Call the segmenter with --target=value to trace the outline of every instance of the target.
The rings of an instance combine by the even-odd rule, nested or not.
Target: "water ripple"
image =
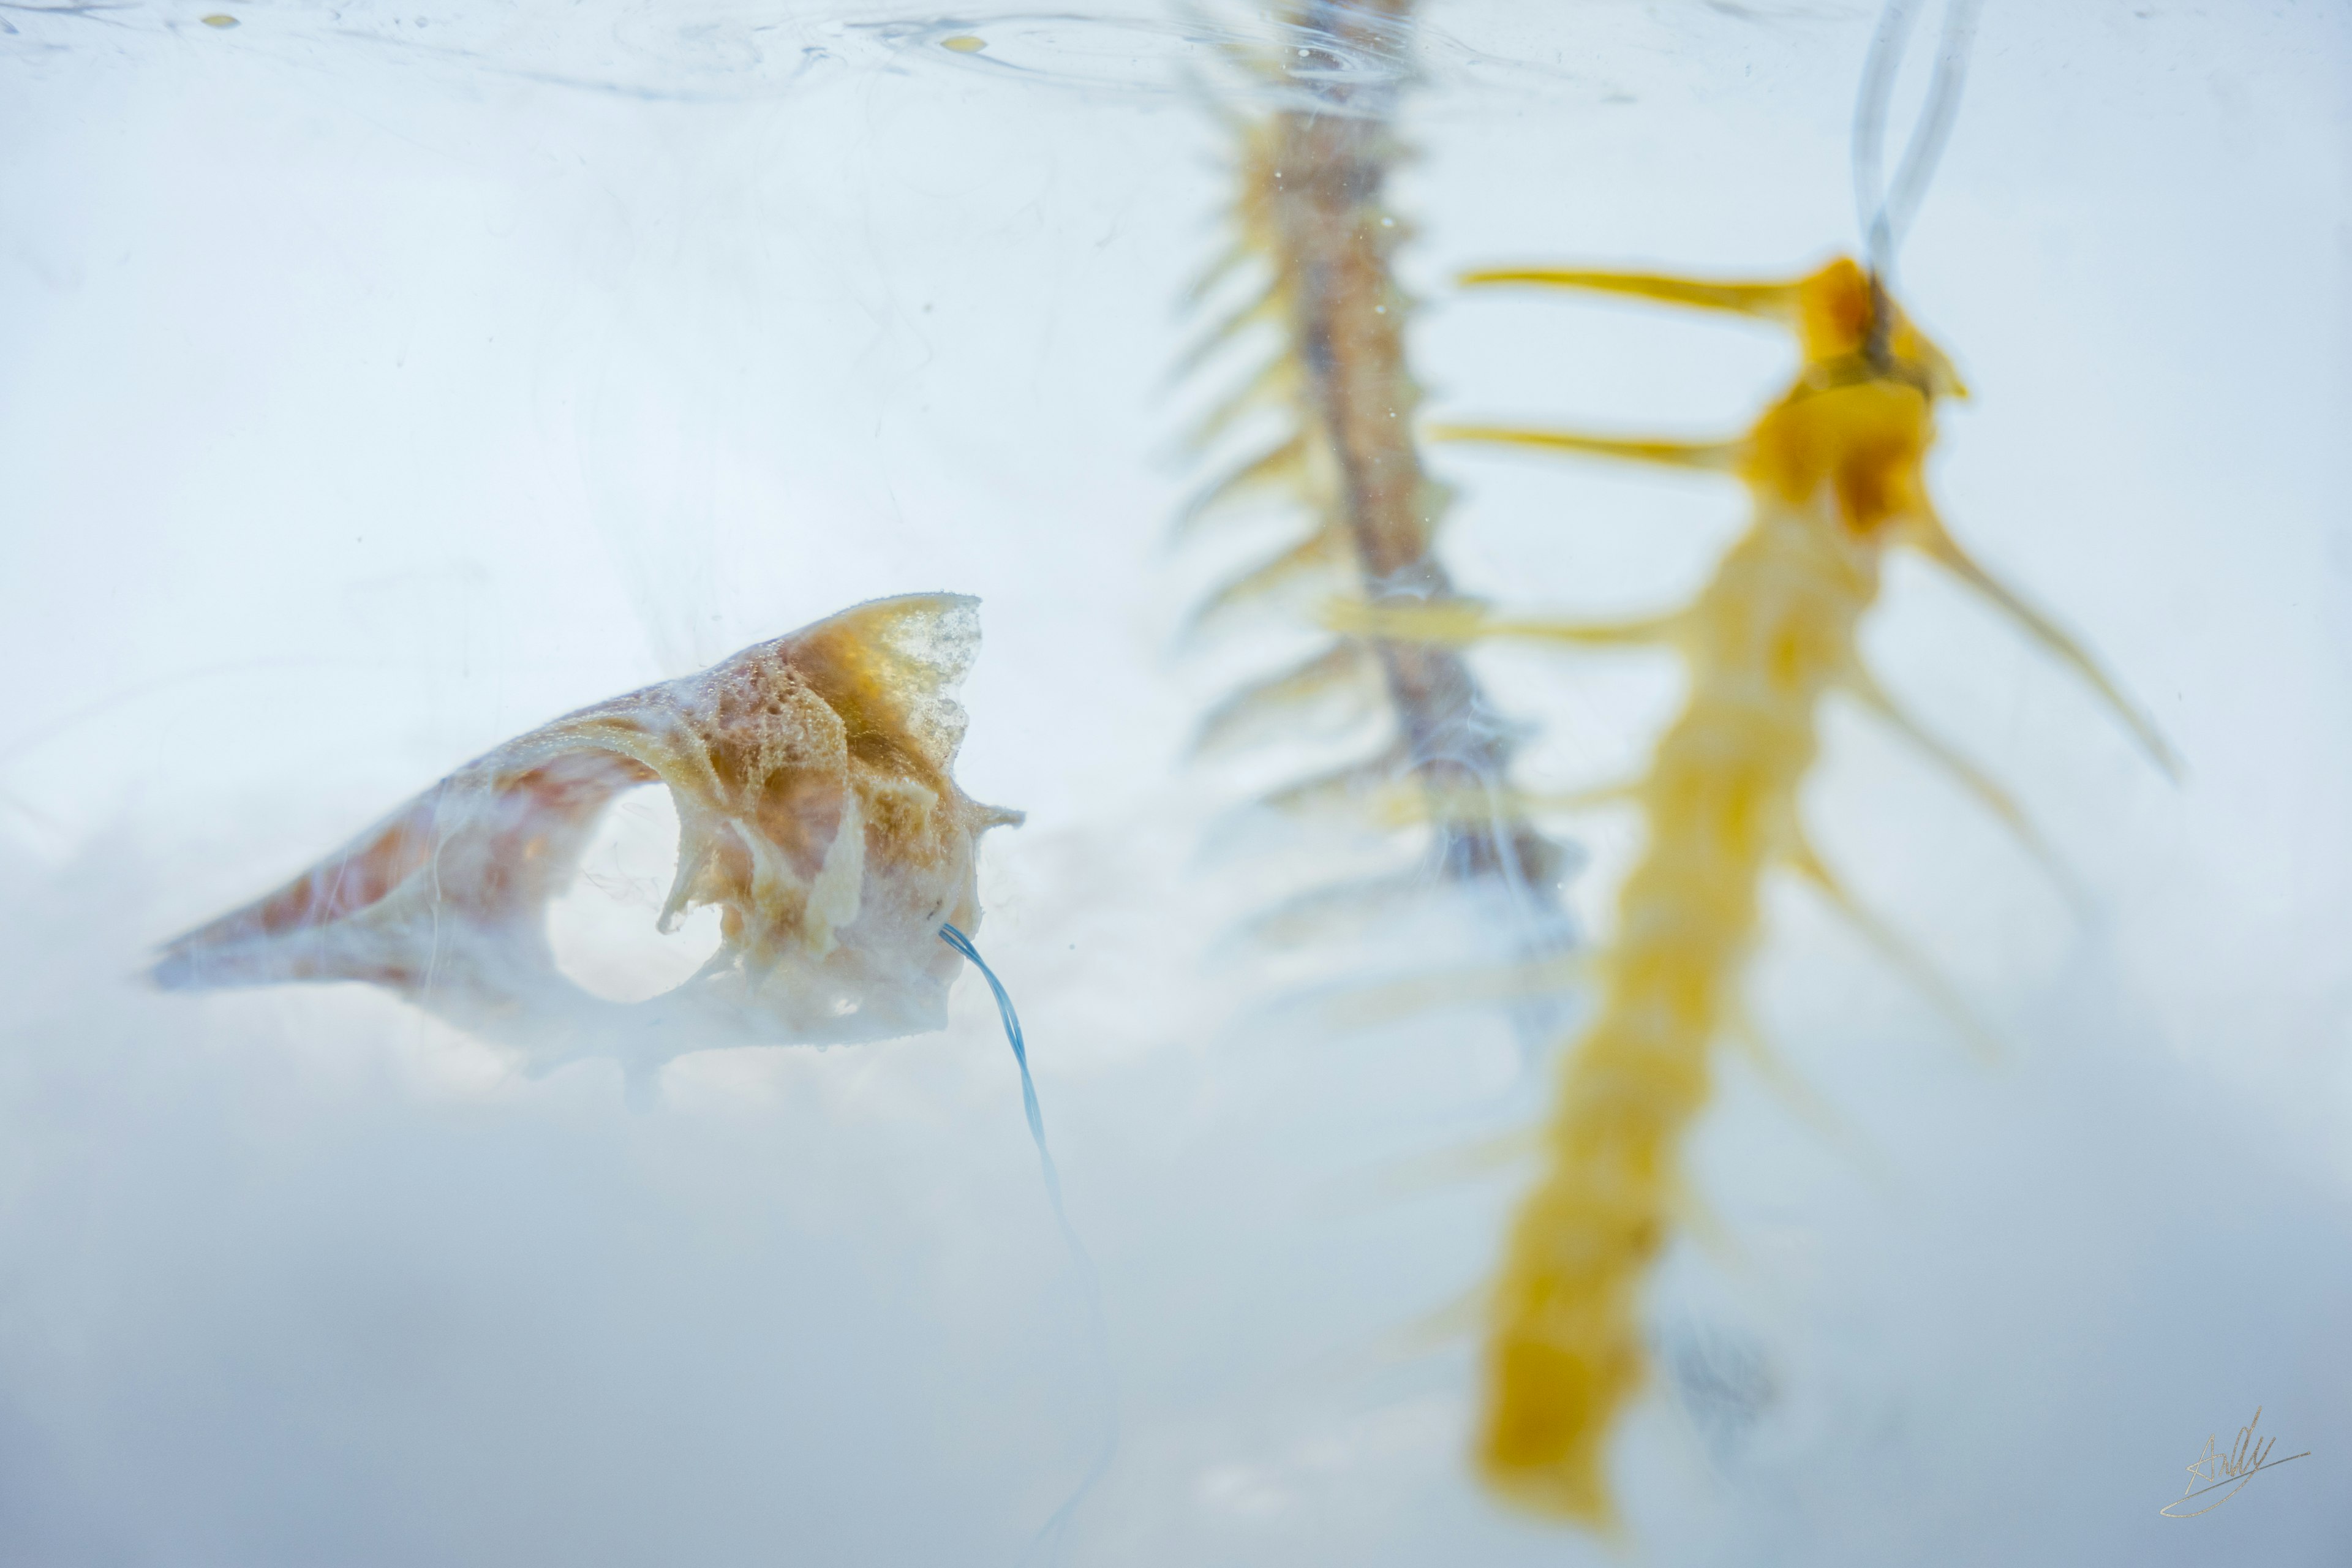
[[[242,7],[229,0],[211,27],[181,8],[150,0],[0,0],[0,58],[87,51],[107,40],[194,40],[321,65],[354,46],[423,67],[518,79],[562,88],[651,100],[738,101],[774,97],[850,71],[919,78],[932,71],[1145,100],[1179,95],[1329,113],[1381,112],[1396,89],[1409,82],[1558,92],[1570,73],[1483,52],[1423,23],[1353,37],[1285,22],[1271,12],[1108,5],[1091,10],[890,15],[867,2],[780,17],[772,0],[590,0],[575,5],[496,9],[439,0],[352,0],[318,10]]]

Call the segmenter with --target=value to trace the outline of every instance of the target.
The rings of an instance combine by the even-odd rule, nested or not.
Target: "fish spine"
[[[1815,758],[1817,704],[1853,664],[1854,626],[1878,591],[1876,544],[1851,539],[1834,520],[1770,506],[1727,559],[1693,609],[1685,643],[1692,689],[1635,795],[1648,826],[1648,844],[1618,894],[1616,938],[1599,965],[1597,1011],[1570,1058],[1544,1138],[1545,1169],[1513,1224],[1494,1293],[1488,1350],[1489,1409],[1479,1459],[1499,1488],[1551,1510],[1599,1521],[1610,1516],[1601,1451],[1613,1417],[1643,1380],[1636,1293],[1671,1232],[1680,1142],[1711,1092],[1711,1047],[1736,1016],[1740,976],[1757,937],[1763,875],[1798,847],[1797,794]]]

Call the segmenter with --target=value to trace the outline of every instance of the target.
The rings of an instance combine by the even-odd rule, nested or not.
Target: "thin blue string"
[[[1025,1116],[1039,1155],[1048,1194],[1065,1231],[1068,1231],[1058,1173],[1047,1145],[1041,1111],[1025,1051],[1025,1037],[1008,992],[965,933],[951,924],[942,924],[940,937],[980,971],[992,990],[1021,1077]]]
[[[1039,1157],[1045,1183],[1054,1213],[1081,1281],[1103,1376],[1108,1411],[1104,1445],[1091,1468],[1070,1497],[1037,1533],[1051,1561],[1059,1561],[1065,1531],[1074,1511],[1108,1470],[1117,1450],[1118,1439],[1118,1393],[1110,1364],[1098,1276],[1066,1215],[1058,1173],[1049,1150],[1025,1049],[1025,1037],[1009,994],[966,934],[951,924],[941,924],[940,938],[980,971],[992,992],[1022,1080],[1024,1111]]]

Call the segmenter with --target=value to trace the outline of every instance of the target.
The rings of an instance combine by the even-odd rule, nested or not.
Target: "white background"
[[[1033,815],[988,846],[982,942],[1022,1004],[1075,1220],[1100,1266],[1119,1446],[1063,1542],[1073,1563],[1599,1563],[1599,1547],[1497,1511],[1467,1478],[1474,1345],[1432,1319],[1475,1289],[1521,1172],[1449,1176],[1410,1163],[1526,1123],[1545,1089],[1496,1020],[1465,1013],[1336,1031],[1223,936],[1265,893],[1218,834],[1235,781],[1181,762],[1190,725],[1251,655],[1176,637],[1213,556],[1164,546],[1191,473],[1171,446],[1201,389],[1168,390],[1186,279],[1217,247],[1223,143],[1179,73],[1214,66],[1160,10],[1104,6],[1075,18],[593,1],[572,7],[254,6],[215,29],[194,8],[0,9],[0,1561],[33,1564],[1015,1563],[1094,1460],[1107,1384],[1021,1126],[1012,1068],[976,978],[945,1035],[858,1049],[709,1052],[672,1067],[658,1108],[633,1114],[607,1063],[525,1080],[491,1050],[359,987],[159,997],[132,978],[152,944],[268,888],[466,758],[547,719],[880,595],[946,587],[984,599],[965,787]],[[1827,856],[1946,966],[2002,1037],[1990,1065],[1796,889],[1780,898],[1753,988],[1784,1057],[1842,1130],[1824,1131],[1732,1063],[1692,1157],[1723,1240],[1675,1253],[1652,1296],[1665,1376],[1615,1450],[1635,1541],[1660,1563],[2338,1562],[2352,1454],[2352,841],[2346,635],[2352,396],[2345,15],[2328,5],[1990,3],[1956,140],[1903,259],[1904,295],[1978,395],[1948,416],[1935,484],[1957,534],[2096,648],[2189,761],[2167,784],[2067,675],[1924,568],[1899,566],[1865,639],[1890,685],[2014,786],[2090,891],[2082,911],[1899,745],[1839,715],[1807,813]],[[1845,131],[1873,13],[1861,5],[1433,3],[1401,183],[1433,408],[1697,434],[1737,429],[1787,372],[1786,346],[1740,324],[1446,285],[1464,265],[1524,258],[1785,275],[1853,242]],[[1517,605],[1633,609],[1686,595],[1739,522],[1732,489],[1445,451],[1461,499],[1444,549],[1464,586]],[[1632,766],[1673,700],[1672,671],[1637,658],[1490,658],[1502,703],[1540,728],[1528,782],[1567,786]],[[2255,1407],[2294,1463],[2201,1520],[2158,1519],[2210,1431],[2224,1447]],[[1574,900],[1600,926],[1630,828],[1593,818]]]

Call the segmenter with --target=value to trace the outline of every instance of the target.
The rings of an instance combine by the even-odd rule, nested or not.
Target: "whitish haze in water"
[[[878,595],[944,587],[983,598],[964,787],[1033,815],[986,845],[981,944],[1021,1005],[1073,1219],[1099,1265],[1119,1447],[1061,1542],[1072,1563],[1598,1563],[1601,1548],[1491,1507],[1467,1476],[1475,1350],[1444,1316],[1486,1270],[1521,1173],[1409,1166],[1527,1123],[1546,1087],[1497,1018],[1465,1014],[1337,1031],[1220,938],[1265,895],[1246,855],[1202,856],[1234,782],[1180,764],[1185,733],[1232,671],[1172,642],[1209,565],[1162,542],[1190,476],[1171,456],[1180,289],[1215,247],[1223,142],[1181,81],[1208,47],[1153,5],[1052,16],[592,4],[237,8],[0,5],[0,667],[12,672],[0,745],[0,1561],[23,1564],[1015,1563],[1097,1458],[1107,1389],[984,986],[966,976],[947,1033],[856,1049],[709,1052],[676,1063],[641,1111],[602,1061],[536,1080],[413,1009],[358,986],[160,996],[132,979],[154,943],[274,885],[456,764],[537,723]],[[1927,573],[1899,570],[1869,641],[1895,685],[2022,795],[2090,892],[2079,914],[1960,797],[1864,725],[1836,721],[1808,809],[1830,856],[1947,965],[2005,1039],[1991,1065],[1801,896],[1777,897],[1756,994],[1784,1053],[1844,1131],[1826,1133],[1732,1065],[1694,1152],[1722,1241],[1675,1252],[1651,1297],[1664,1374],[1616,1449],[1641,1560],[1677,1563],[2322,1563],[2352,1534],[2352,944],[2347,61],[2340,8],[1991,3],[1955,142],[1903,258],[1906,298],[1978,395],[1948,416],[1937,484],[1954,529],[2101,651],[2189,759],[2185,785],[2165,784],[2063,674]],[[1787,369],[1771,335],[1667,314],[1449,292],[1461,266],[1550,258],[1779,275],[1854,243],[1844,136],[1874,7],[1431,0],[1400,202],[1423,230],[1405,257],[1433,408],[1705,433],[1738,426]],[[1632,610],[1687,593],[1739,521],[1731,488],[1439,452],[1463,499],[1444,547],[1465,588],[1522,604]],[[1543,724],[1531,777],[1596,779],[1634,761],[1674,689],[1643,659],[1518,656],[1483,666],[1503,705]],[[585,973],[639,995],[690,969],[709,930],[600,960],[667,883],[661,814],[635,796],[555,929]],[[2228,1439],[2256,1408],[2296,1461],[2200,1520],[2159,1519],[2210,1432]],[[1573,899],[1594,920],[1632,843],[1596,818]]]

